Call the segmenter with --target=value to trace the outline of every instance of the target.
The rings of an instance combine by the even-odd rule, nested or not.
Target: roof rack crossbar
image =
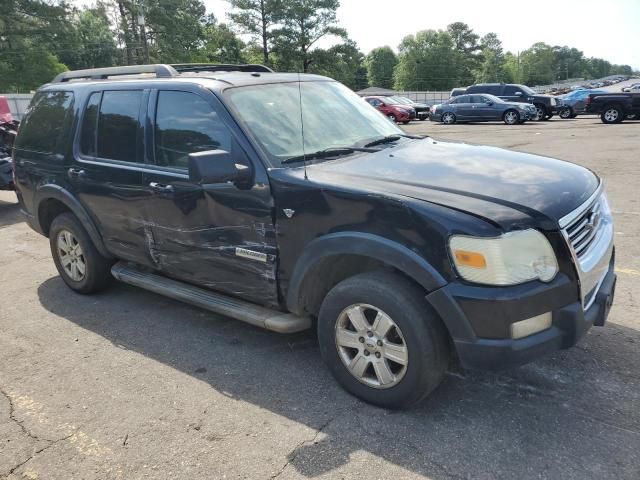
[[[67,82],[73,79],[106,79],[113,76],[142,74],[147,73],[155,73],[157,77],[174,77],[179,74],[171,65],[161,64],[153,64],[151,65],[138,65],[111,67],[80,70],[63,72],[57,75],[52,81],[52,83],[58,83]]]
[[[170,65],[179,73],[198,72],[230,72],[234,71],[245,72],[273,72],[273,70],[266,66],[258,64],[219,64],[197,63],[187,63],[183,64],[174,64]]]

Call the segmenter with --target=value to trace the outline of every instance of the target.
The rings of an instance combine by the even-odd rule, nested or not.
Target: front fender
[[[108,258],[113,257],[106,248],[99,232],[93,221],[86,210],[78,200],[69,192],[61,186],[53,184],[46,184],[37,189],[34,196],[34,207],[33,211],[35,224],[43,234],[48,235],[44,228],[39,217],[40,213],[40,206],[42,202],[51,199],[57,200],[64,204],[79,220],[89,235],[100,254]]]
[[[382,261],[392,266],[414,280],[424,288],[426,292],[431,292],[447,284],[446,280],[441,276],[439,272],[422,257],[408,248],[389,239],[368,233],[356,232],[339,232],[322,236],[308,243],[294,268],[289,284],[286,301],[288,310],[295,313],[300,313],[303,308],[301,304],[301,295],[305,278],[322,260],[332,256],[349,254],[362,256]]]

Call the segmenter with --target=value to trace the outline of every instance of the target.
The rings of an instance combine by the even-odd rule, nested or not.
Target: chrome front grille
[[[565,228],[566,235],[575,254],[578,259],[583,258],[596,238],[600,227],[602,223],[602,198],[600,198],[575,220]]]
[[[583,205],[559,220],[560,227],[570,249],[577,272],[580,285],[580,290],[583,308],[587,309],[593,304],[598,290],[604,278],[608,272],[613,250],[613,226],[612,219],[606,196],[603,192],[602,184]]]

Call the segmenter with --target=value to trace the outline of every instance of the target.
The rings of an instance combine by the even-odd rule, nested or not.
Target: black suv
[[[274,73],[254,66],[236,72],[156,65],[65,73],[36,93],[16,139],[14,155],[18,198],[31,226],[49,238],[54,262],[63,280],[76,292],[91,293],[106,287],[113,278],[278,332],[297,332],[316,324],[321,354],[334,376],[351,393],[377,405],[399,408],[419,401],[438,385],[455,355],[464,367],[486,369],[507,368],[533,360],[545,353],[573,345],[593,325],[603,325],[613,299],[615,281],[612,219],[600,178],[585,168],[549,158],[407,135],[345,86],[322,76]],[[155,72],[157,77],[117,78],[121,73]]]
[[[482,93],[487,94],[491,94],[501,98],[506,101],[515,102],[531,103],[536,107],[537,113],[537,120],[549,120],[554,114],[558,113],[558,103],[556,98],[549,95],[539,94],[529,87],[524,85],[514,84],[492,83],[484,83],[482,84],[477,84],[467,87],[466,92],[468,94]]]

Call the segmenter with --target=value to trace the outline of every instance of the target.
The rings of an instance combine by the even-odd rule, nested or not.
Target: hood
[[[412,198],[442,205],[472,214],[504,228],[511,228],[522,223],[544,229],[555,229],[559,219],[585,202],[599,185],[599,178],[586,168],[564,161],[492,147],[435,141],[429,138],[423,140],[409,141],[376,153],[359,155],[313,165],[308,168],[310,179],[348,187]]]

